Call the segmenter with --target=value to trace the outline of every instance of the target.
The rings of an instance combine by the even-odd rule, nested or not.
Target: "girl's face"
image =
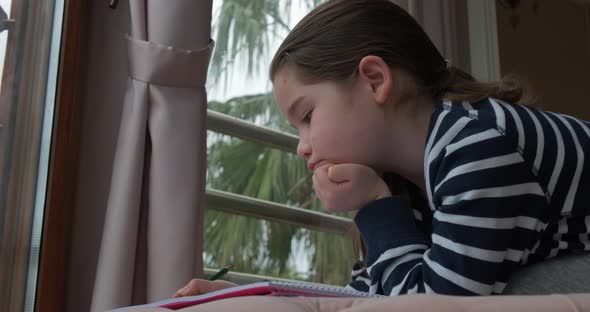
[[[299,142],[297,150],[298,156],[306,160],[309,168],[313,170],[326,163],[355,163],[369,166],[379,172],[380,144],[385,127],[385,119],[382,107],[376,104],[371,94],[371,86],[366,84],[360,79],[347,84],[328,81],[310,84],[305,84],[297,78],[295,67],[286,66],[277,72],[274,79],[274,95],[282,113],[294,127],[299,130]]]

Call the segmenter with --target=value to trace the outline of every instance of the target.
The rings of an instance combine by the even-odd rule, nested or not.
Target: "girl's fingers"
[[[202,285],[205,281],[198,279],[192,279],[189,283],[182,288],[178,290],[174,296],[173,295],[174,298],[186,296],[197,295],[204,293],[207,291],[203,291],[202,286],[204,285]]]
[[[174,294],[172,298],[176,298],[186,296],[184,295],[186,286],[180,289]]]
[[[314,171],[314,174],[312,176],[312,184],[315,191],[317,192],[317,186],[318,182],[317,177],[317,175]]]
[[[333,181],[339,183],[351,180],[355,173],[358,169],[358,165],[350,164],[338,164],[340,165],[335,165],[328,168],[328,177]]]
[[[316,194],[320,199],[320,200],[323,198],[321,190],[322,189],[320,185],[321,185],[321,182],[319,180],[318,174],[314,174],[312,177],[313,183],[313,188]]]
[[[192,296],[199,295],[223,289],[231,287],[238,286],[235,284],[227,281],[221,280],[211,281],[200,279],[193,279],[185,286],[177,291],[173,296],[173,298],[188,296]]]
[[[324,166],[323,167],[316,169],[316,170],[313,176],[313,182],[316,193],[321,192],[319,193],[324,192],[334,184],[334,183],[328,176],[328,168],[330,167]]]

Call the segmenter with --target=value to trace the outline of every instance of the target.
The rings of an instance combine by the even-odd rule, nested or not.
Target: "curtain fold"
[[[467,0],[440,0],[436,1],[414,0],[390,0],[408,11],[418,22],[429,36],[442,55],[453,64],[470,73],[469,29],[467,9]]]
[[[212,0],[179,0],[171,1],[149,0],[130,0],[131,35],[127,38],[129,75],[118,139],[94,288],[91,311],[97,311],[162,299],[170,296],[190,278],[202,276],[203,199],[205,188],[206,160],[206,99],[205,85],[208,63],[213,44],[210,38]]]

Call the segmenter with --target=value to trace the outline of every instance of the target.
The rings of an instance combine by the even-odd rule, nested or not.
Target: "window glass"
[[[59,54],[64,6],[63,0],[46,0],[42,1],[24,0],[0,0],[0,68],[2,73],[0,77],[0,293],[0,307],[7,311],[34,311],[43,216],[45,202],[57,81]]]

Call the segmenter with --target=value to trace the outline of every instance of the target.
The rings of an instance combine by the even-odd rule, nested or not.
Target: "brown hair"
[[[415,19],[403,9],[388,0],[332,0],[319,5],[301,20],[288,35],[278,49],[270,65],[270,78],[273,79],[279,69],[288,64],[295,65],[299,78],[308,83],[328,80],[333,81],[343,81],[356,77],[359,61],[367,55],[379,56],[391,67],[398,67],[410,73],[416,82],[422,94],[430,94],[436,101],[443,98],[448,100],[477,102],[488,97],[493,97],[511,103],[519,103],[530,104],[522,86],[514,77],[508,77],[496,82],[480,82],[464,71],[450,64],[440,53]]]

